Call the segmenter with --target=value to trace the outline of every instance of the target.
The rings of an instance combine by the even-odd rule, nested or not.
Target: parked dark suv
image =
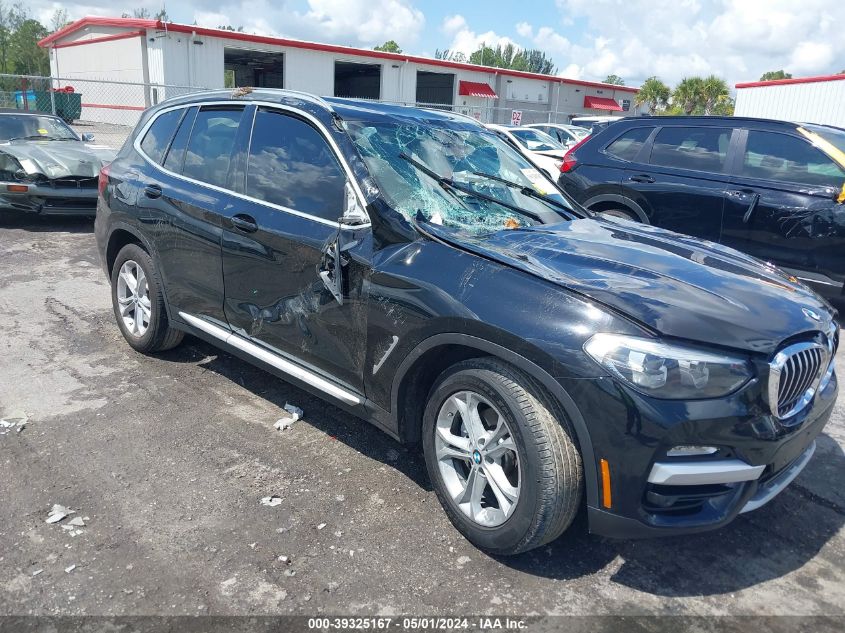
[[[621,120],[573,149],[563,165],[559,183],[567,193],[589,209],[658,226],[730,246],[776,265],[813,287],[825,297],[842,299],[845,276],[845,178],[845,130],[825,126],[736,117],[642,117]]]
[[[453,524],[472,542],[491,552],[509,555],[547,543],[563,532],[586,503],[591,531],[614,536],[674,534],[715,528],[768,501],[796,476],[813,454],[814,440],[831,414],[838,388],[833,363],[839,333],[834,312],[821,298],[775,269],[735,251],[645,226],[585,218],[515,149],[470,118],[442,112],[268,90],[243,89],[172,99],[146,112],[114,162],[103,171],[95,234],[111,285],[116,321],[130,346],[147,354],[169,349],[189,332],[321,396],[407,443],[421,443],[434,489]]]

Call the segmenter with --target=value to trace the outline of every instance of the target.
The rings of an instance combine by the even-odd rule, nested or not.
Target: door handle
[[[253,217],[245,214],[237,214],[232,217],[231,221],[234,227],[244,232],[250,233],[257,231],[258,227],[257,223]]]
[[[655,182],[654,178],[648,175],[644,174],[632,176],[628,180],[633,182],[650,184]]]
[[[160,185],[154,184],[149,184],[144,187],[144,193],[148,198],[155,199],[160,198],[162,194],[162,189]]]

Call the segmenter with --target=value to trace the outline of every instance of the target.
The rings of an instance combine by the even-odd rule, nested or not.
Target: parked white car
[[[567,149],[563,144],[546,133],[532,127],[524,126],[509,126],[493,124],[485,126],[509,140],[528,158],[556,182],[560,172],[560,167]]]
[[[568,149],[590,135],[590,129],[574,125],[570,125],[554,123],[538,123],[525,126],[539,130],[555,138]]]
[[[583,116],[574,118],[570,120],[572,125],[586,128],[593,134],[597,133],[605,128],[611,123],[621,120],[624,117],[614,116]]]

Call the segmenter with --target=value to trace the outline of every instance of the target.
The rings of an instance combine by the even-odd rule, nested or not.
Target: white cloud
[[[562,26],[574,25],[582,30],[570,41],[554,25],[519,23],[513,28],[525,40],[524,45],[541,48],[553,56],[563,76],[600,80],[611,73],[623,76],[631,85],[655,74],[671,85],[688,75],[714,73],[727,79],[730,84],[746,80],[756,80],[763,72],[782,68],[798,76],[839,72],[845,64],[845,40],[838,31],[845,22],[845,3],[841,0],[805,0],[799,4],[792,0],[663,0],[556,0]]]
[[[289,0],[191,0],[190,4],[167,3],[171,20],[186,23],[197,22],[199,26],[215,27],[223,25],[242,26],[245,32],[362,46],[372,46],[393,38],[404,47],[414,46],[425,26],[425,17],[422,11],[415,7],[413,0],[308,0],[304,9]],[[116,9],[112,0],[84,0],[84,4],[72,4],[31,0],[26,4],[32,14],[46,25],[56,8],[66,8],[71,20],[87,15],[119,16],[123,9]],[[135,0],[132,7],[145,8],[153,15],[166,4],[161,0]]]
[[[508,44],[519,46],[513,39],[490,30],[483,33],[477,33],[471,29],[463,16],[459,15],[446,17],[442,25],[442,31],[452,37],[449,50],[462,52],[468,57],[474,52],[480,49],[482,45],[494,48],[499,45],[504,46]]]

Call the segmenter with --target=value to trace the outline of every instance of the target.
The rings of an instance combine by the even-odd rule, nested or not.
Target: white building
[[[522,122],[566,122],[576,115],[597,114],[639,115],[634,99],[638,89],[597,83],[372,50],[278,38],[143,19],[86,17],[48,36],[38,44],[49,49],[52,75],[63,79],[58,87],[73,83],[74,90],[82,93],[83,119],[123,123],[130,112],[136,120],[140,111],[170,96],[187,92],[174,86],[212,88],[232,86],[274,87],[298,90],[325,96],[346,96],[409,104],[416,103],[446,105],[486,122],[511,122],[513,109],[522,113]],[[132,82],[139,85],[116,87],[106,81]]]
[[[816,123],[845,127],[845,74],[836,75],[744,83],[736,84],[737,94],[735,108],[735,115],[757,117],[798,122]]]

